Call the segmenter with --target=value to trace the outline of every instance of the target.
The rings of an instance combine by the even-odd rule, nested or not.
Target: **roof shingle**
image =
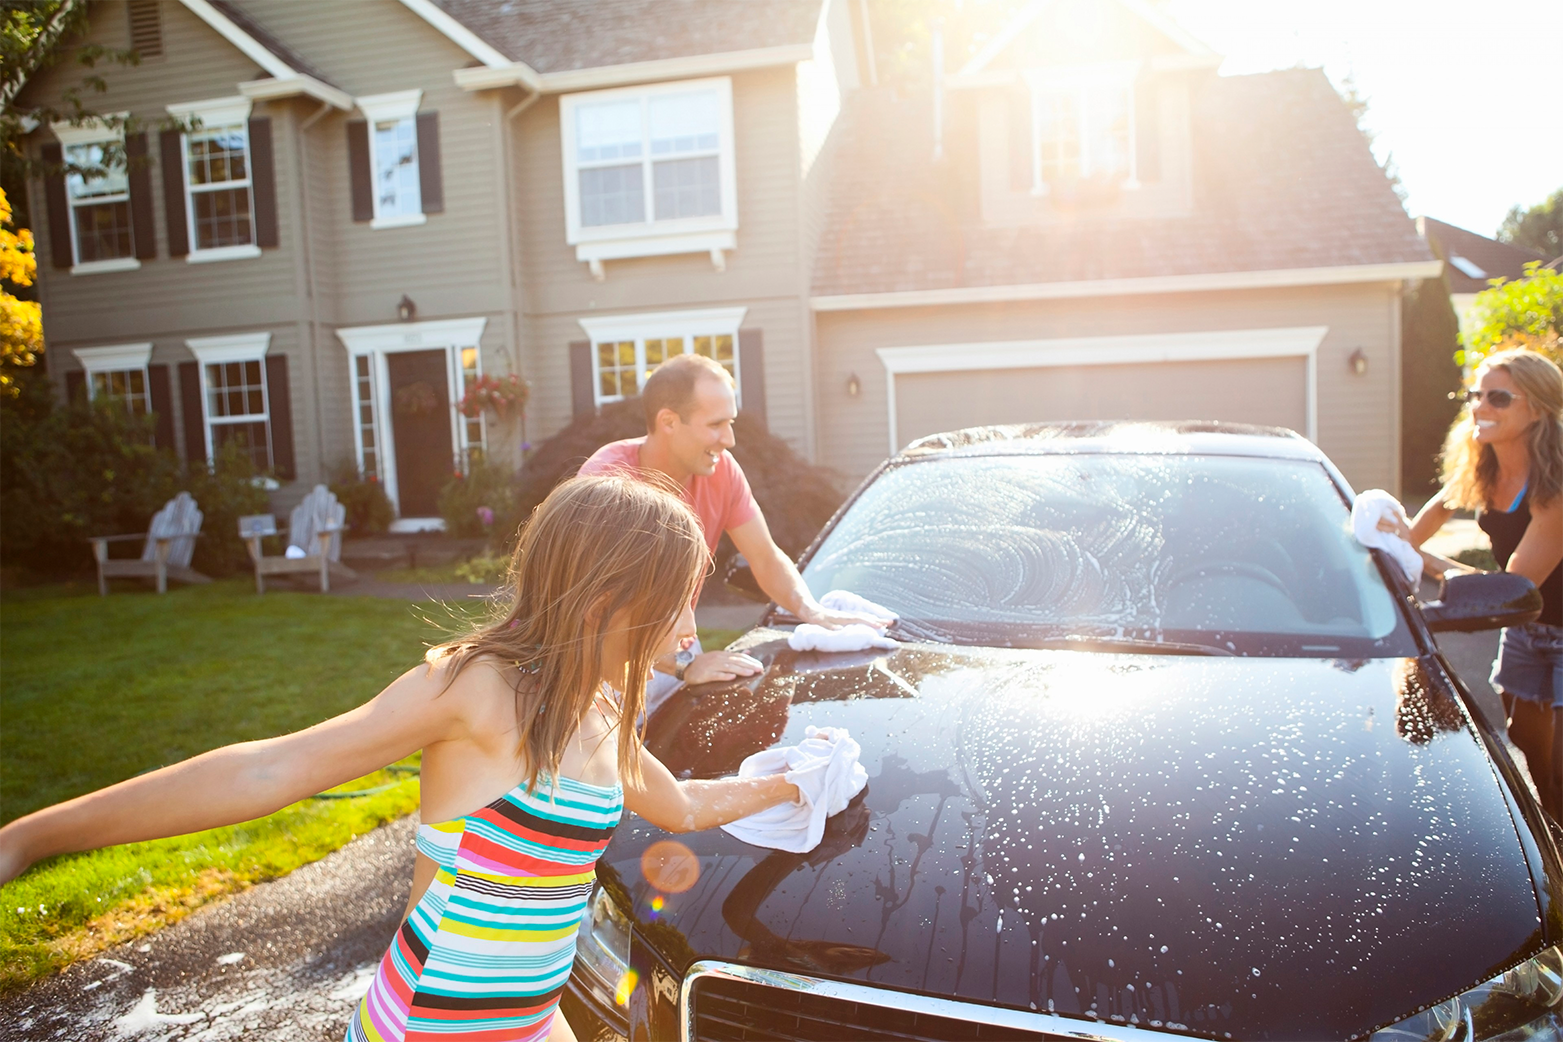
[[[813,293],[821,296],[1175,275],[1377,264],[1433,259],[1338,95],[1319,70],[1291,70],[1246,76],[1208,78],[1193,97],[1194,201],[1187,217],[1150,219],[1084,215],[1037,224],[994,226],[963,217],[953,200],[949,174],[934,167],[928,99],[897,99],[884,91],[858,91],[843,114],[830,214],[815,267]]]

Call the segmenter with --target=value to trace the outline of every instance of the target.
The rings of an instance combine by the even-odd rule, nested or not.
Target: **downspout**
[[[309,186],[305,156],[306,132],[334,106],[323,101],[319,108],[297,127],[296,163],[298,170],[299,195],[302,218],[300,225],[300,255],[304,268],[304,282],[308,298],[305,323],[309,338],[311,365],[313,372],[313,405],[316,416],[316,448],[318,473],[324,479],[329,480],[325,459],[326,432],[323,405],[321,359],[322,349],[319,339],[318,297],[316,281],[316,268],[312,255]]]
[[[523,315],[525,297],[520,283],[519,242],[521,232],[520,209],[514,205],[515,180],[513,165],[517,142],[509,138],[513,121],[540,99],[541,90],[532,90],[526,97],[504,112],[500,129],[501,164],[504,180],[502,187],[504,211],[508,218],[504,224],[505,254],[508,269],[506,283],[512,302],[510,317],[513,352],[511,359],[512,372],[525,373],[524,365],[526,326]],[[524,462],[524,450],[515,445],[514,465],[517,473]],[[523,409],[520,434],[522,445],[527,441],[525,415]]]

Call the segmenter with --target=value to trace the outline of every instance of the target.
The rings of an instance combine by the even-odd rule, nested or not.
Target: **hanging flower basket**
[[[504,377],[480,376],[469,385],[466,393],[457,405],[457,409],[466,417],[476,418],[486,410],[493,411],[500,420],[507,420],[524,412],[529,395],[529,385],[515,373]]]

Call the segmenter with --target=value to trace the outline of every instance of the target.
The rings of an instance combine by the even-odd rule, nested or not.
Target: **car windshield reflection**
[[[806,564],[803,575],[815,594],[846,588],[891,608],[902,617],[891,636],[918,641],[1147,653],[1372,657],[1405,654],[1413,645],[1394,597],[1372,556],[1349,533],[1349,509],[1324,468],[1315,462],[1226,456],[1077,454],[938,458],[894,464],[865,489]]]

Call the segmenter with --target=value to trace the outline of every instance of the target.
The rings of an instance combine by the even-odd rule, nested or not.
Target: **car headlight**
[[[1369,1042],[1550,1042],[1563,1039],[1563,948],[1556,946],[1469,991],[1374,1034]]]
[[[623,1006],[634,987],[634,972],[629,967],[631,920],[618,907],[607,890],[599,884],[593,891],[578,932],[576,956],[578,965],[586,971],[584,977],[598,1001],[607,1006]]]

